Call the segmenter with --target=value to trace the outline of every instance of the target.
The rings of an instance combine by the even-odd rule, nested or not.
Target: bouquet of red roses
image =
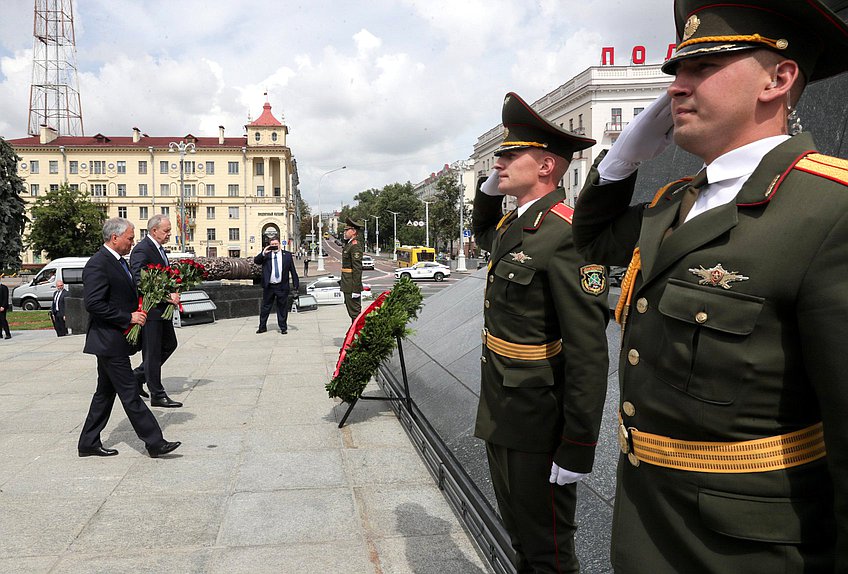
[[[182,293],[191,290],[202,282],[208,275],[205,270],[204,266],[190,259],[180,259],[176,264],[171,265],[171,269],[175,269],[178,273],[175,278],[176,292]],[[166,319],[172,319],[175,308],[173,304],[169,304],[162,317]]]
[[[140,294],[138,311],[149,312],[152,308],[168,298],[169,294],[176,291],[176,282],[179,272],[167,266],[160,264],[149,264],[146,268],[141,270],[139,286]],[[131,326],[125,333],[128,342],[134,345],[138,342],[141,326],[136,324]]]

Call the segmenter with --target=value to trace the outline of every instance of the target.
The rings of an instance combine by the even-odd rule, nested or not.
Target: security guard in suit
[[[342,250],[342,263],[340,287],[343,294],[346,308],[351,320],[355,320],[361,311],[362,273],[362,261],[363,249],[357,238],[359,230],[364,229],[364,223],[352,220],[348,216],[344,232],[345,244]]]
[[[474,435],[486,441],[488,461],[499,510],[516,552],[518,572],[577,572],[579,567],[574,549],[576,482],[591,471],[607,386],[608,360],[605,331],[608,320],[606,268],[583,260],[574,247],[571,231],[572,212],[559,185],[574,152],[593,146],[594,140],[567,132],[543,119],[515,93],[508,93],[502,111],[506,135],[496,154],[495,172],[476,194],[473,212],[473,228],[478,245],[491,252],[485,294],[480,398]],[[502,215],[503,194],[516,196],[518,208]]]
[[[680,43],[662,69],[676,76],[665,95],[635,118],[589,176],[575,210],[574,240],[583,254],[609,264],[628,264],[617,315],[624,328],[620,367],[620,457],[612,538],[612,563],[616,573],[827,573],[848,571],[848,352],[848,188],[848,161],[818,154],[809,134],[794,135],[800,122],[791,114],[805,84],[848,70],[848,26],[818,0],[743,0],[734,3],[677,0],[674,14]],[[661,152],[672,136],[679,146],[704,160],[705,168],[696,177],[669,184],[647,205],[630,205],[639,163]]]

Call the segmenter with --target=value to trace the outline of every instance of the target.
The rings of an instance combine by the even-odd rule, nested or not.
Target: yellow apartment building
[[[109,217],[124,217],[136,224],[137,240],[146,234],[146,221],[156,213],[169,214],[173,229],[169,250],[194,252],[198,256],[251,257],[257,254],[271,236],[279,236],[291,250],[297,239],[297,182],[296,163],[286,142],[288,127],[272,115],[270,103],[266,102],[259,117],[245,126],[246,136],[226,137],[222,125],[217,137],[197,137],[191,134],[179,137],[150,136],[133,127],[132,136],[61,136],[49,127],[42,126],[40,136],[7,140],[19,156],[18,173],[25,182],[24,197],[28,206],[50,189],[57,189],[64,182],[84,192]],[[44,262],[41,254],[28,251],[22,254],[23,264]]]

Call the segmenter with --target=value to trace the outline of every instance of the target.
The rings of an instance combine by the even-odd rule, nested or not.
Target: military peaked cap
[[[664,72],[673,74],[677,63],[684,59],[712,54],[754,49],[768,49],[797,62],[808,82],[824,79],[848,70],[848,27],[844,21],[819,0],[739,0],[731,2],[696,0],[675,0],[675,22],[678,40],[675,54],[661,66]]]
[[[364,222],[354,220],[347,216],[345,223],[346,227],[350,228],[354,228],[360,230],[364,228]]]
[[[538,148],[570,160],[575,152],[592,147],[596,140],[564,130],[543,118],[515,93],[511,92],[505,96],[502,112],[502,122],[505,128],[504,141],[496,151],[495,156],[510,150],[529,148]]]

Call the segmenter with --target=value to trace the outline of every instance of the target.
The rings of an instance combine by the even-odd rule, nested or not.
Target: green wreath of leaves
[[[361,330],[348,349],[339,370],[339,374],[324,386],[331,398],[337,397],[349,404],[359,398],[370,380],[377,372],[380,364],[391,356],[396,344],[396,337],[406,338],[412,331],[406,326],[410,319],[416,318],[423,299],[420,288],[407,278],[403,278],[398,281],[385,300],[382,306],[368,314]]]

